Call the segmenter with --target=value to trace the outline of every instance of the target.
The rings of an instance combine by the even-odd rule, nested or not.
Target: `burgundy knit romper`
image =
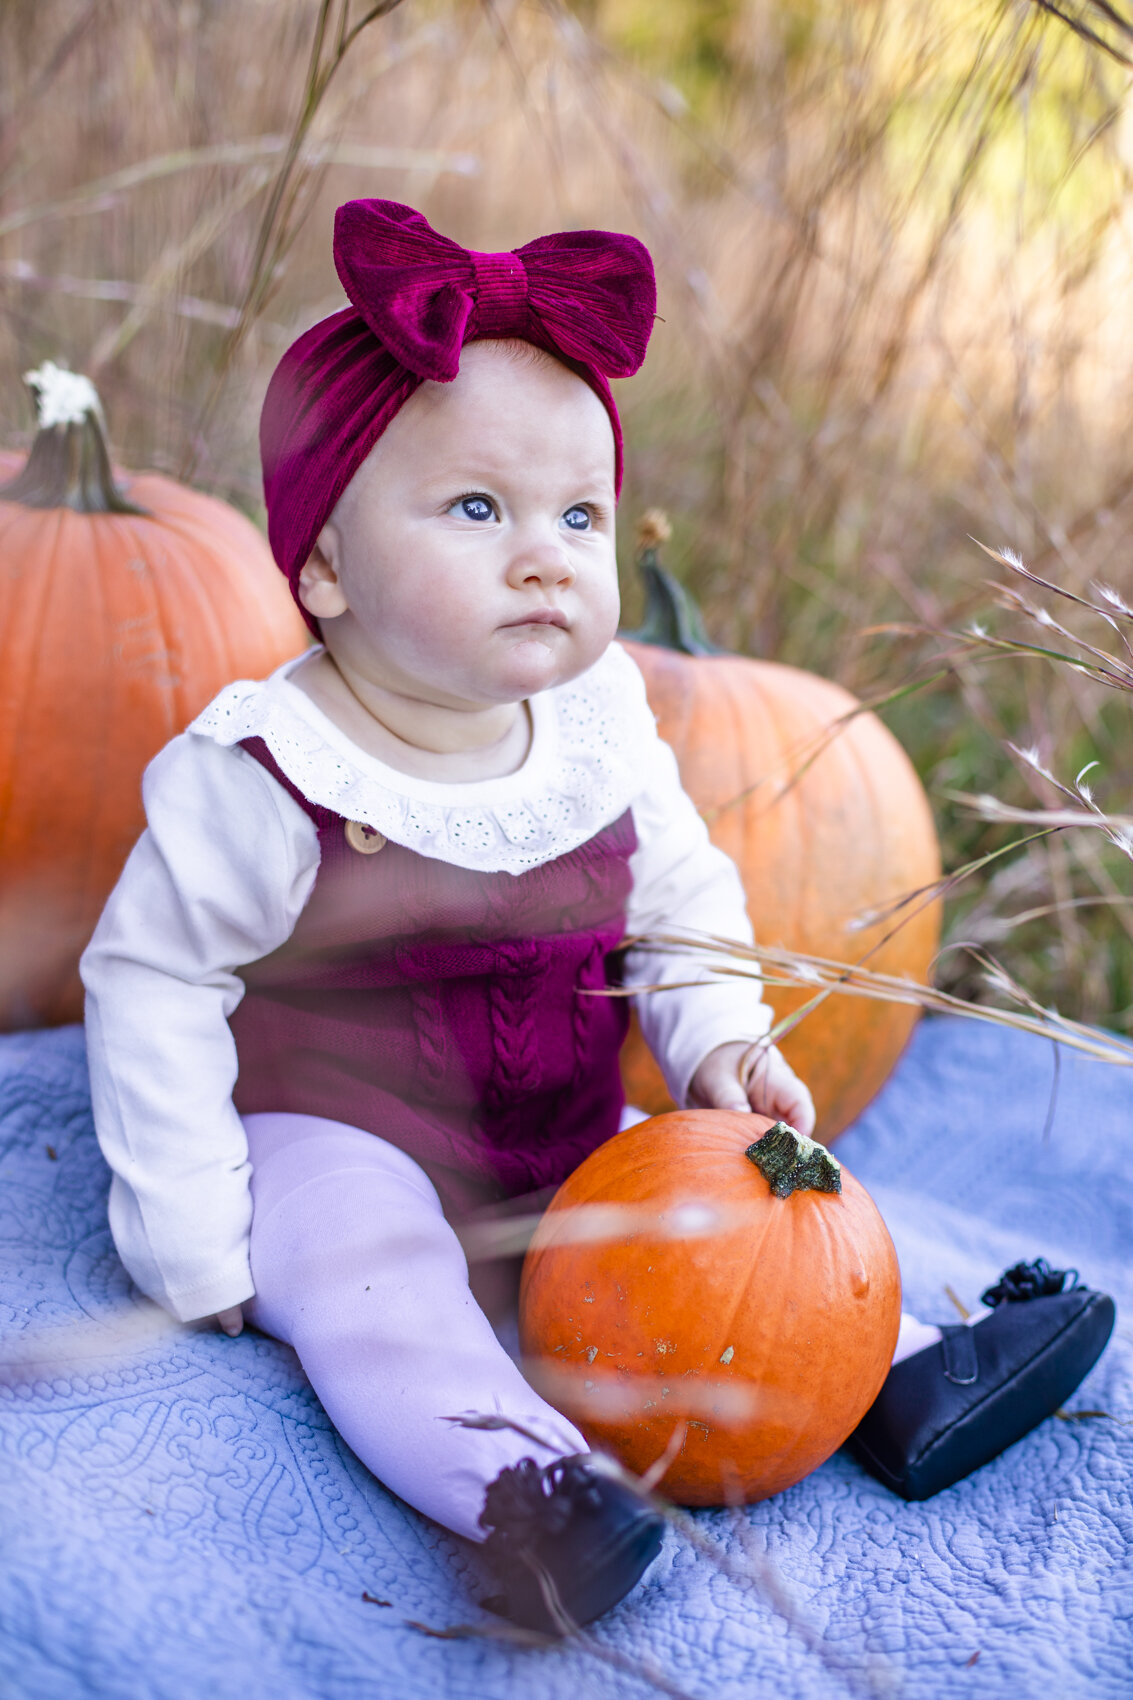
[[[343,816],[307,800],[276,764],[262,738],[242,745],[295,798],[317,827],[321,859],[313,890],[292,935],[277,951],[239,970],[247,992],[231,1018],[240,1067],[234,1098],[239,1113],[294,1112],[337,1120],[372,1132],[404,1150],[426,1170],[453,1221],[479,1206],[556,1186],[617,1129],[623,1100],[617,1057],[629,1021],[625,999],[586,995],[608,985],[608,956],[622,940],[636,838],[630,811],[567,854],[517,875],[460,868],[389,842],[375,855],[351,848]]]

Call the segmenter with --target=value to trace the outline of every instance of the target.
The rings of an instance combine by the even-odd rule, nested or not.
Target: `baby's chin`
[[[498,682],[508,700],[518,701],[573,680],[595,663],[607,645],[571,641],[569,633],[544,631],[529,637],[517,637],[509,643],[505,655],[500,658],[497,669]]]

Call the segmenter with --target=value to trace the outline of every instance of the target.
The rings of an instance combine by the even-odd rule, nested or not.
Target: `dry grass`
[[[0,12],[0,387],[5,438],[25,441],[31,417],[19,398],[19,373],[51,356],[97,376],[122,460],[179,472],[257,512],[256,416],[268,372],[288,339],[340,302],[328,241],[334,205],[370,193],[417,203],[441,228],[477,247],[510,246],[554,225],[608,224],[637,230],[657,256],[663,315],[645,372],[625,389],[629,515],[658,503],[676,520],[670,560],[699,593],[718,641],[825,671],[869,697],[932,678],[886,711],[918,761],[939,811],[948,867],[973,864],[1025,833],[951,796],[995,796],[1007,808],[1048,810],[1086,762],[1119,813],[1129,792],[1128,703],[1096,675],[1018,647],[1027,613],[989,591],[973,535],[1013,549],[1056,585],[1082,594],[1100,577],[1133,603],[1133,480],[1128,471],[1133,351],[1123,325],[1130,278],[1130,119],[1126,109],[1128,36],[1112,8],[1015,0],[722,0],[710,7],[620,0],[407,0],[369,24],[336,63],[336,30],[369,10],[340,0],[25,0]],[[982,998],[988,951],[1039,1000],[1076,1017],[1128,1026],[1128,864],[1122,847],[1089,827],[1064,826],[997,860],[955,890],[942,987]],[[964,639],[975,619],[1015,648]]]
[[[1014,0],[716,0],[407,0],[366,28],[335,63],[345,0],[19,0],[0,9],[0,414],[5,441],[28,441],[18,375],[45,358],[63,358],[98,378],[122,461],[181,473],[257,513],[256,419],[268,372],[290,338],[341,302],[328,242],[334,206],[353,195],[384,195],[418,204],[444,230],[476,247],[511,246],[553,226],[598,224],[635,229],[657,256],[663,316],[645,372],[623,391],[629,452],[626,510],[663,506],[677,522],[670,560],[700,595],[717,641],[825,671],[865,696],[881,698],[931,788],[955,882],[935,1008],[958,993],[1128,1027],[1130,738],[1133,476],[1129,471],[1133,350],[1123,320],[1130,287],[1132,129],[1126,108],[1128,36],[1111,8]],[[680,1525],[732,1579],[757,1590],[854,1693],[889,1692],[887,1671],[841,1669],[761,1552],[730,1561],[689,1518]],[[1014,550],[1055,589],[1027,583],[1004,557],[990,589],[972,535]],[[145,1350],[165,1325],[146,1312],[93,1352]],[[842,979],[838,965],[778,960],[771,972],[828,990]],[[661,1692],[681,1692],[660,1670],[627,1663]],[[848,995],[885,992],[859,972]],[[63,1339],[30,1347],[38,1365]],[[621,1657],[588,1637],[594,1658]]]

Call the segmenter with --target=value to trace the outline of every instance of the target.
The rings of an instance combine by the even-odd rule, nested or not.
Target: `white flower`
[[[91,414],[101,418],[101,407],[96,389],[88,378],[57,366],[49,360],[37,369],[24,374],[24,380],[36,393],[39,428],[47,429],[60,425],[81,424]]]

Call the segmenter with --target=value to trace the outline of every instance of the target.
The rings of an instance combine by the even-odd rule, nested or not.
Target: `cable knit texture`
[[[425,1168],[453,1217],[486,1202],[556,1186],[597,1146],[616,1132],[623,1100],[617,1056],[628,1024],[625,1000],[590,995],[605,990],[607,958],[623,938],[635,834],[630,810],[574,850],[517,876],[455,867],[391,842],[375,855],[361,855],[349,846],[342,815],[309,800],[275,762],[263,738],[242,745],[306,810],[319,832],[320,864],[313,891],[290,938],[276,952],[239,970],[247,991],[230,1019],[240,1065],[234,1103],[243,1115],[270,1110],[321,1116],[373,1132],[404,1150]]]
[[[495,783],[492,803],[460,801],[460,787],[415,781],[360,753],[288,678],[299,661],[288,662],[266,681],[239,681],[222,690],[188,729],[226,746],[261,738],[279,768],[306,799],[341,816],[373,827],[394,843],[463,868],[519,874],[580,846],[624,811],[642,789],[656,733],[638,668],[616,643],[579,679],[531,700],[536,723],[532,757],[518,773]]]

